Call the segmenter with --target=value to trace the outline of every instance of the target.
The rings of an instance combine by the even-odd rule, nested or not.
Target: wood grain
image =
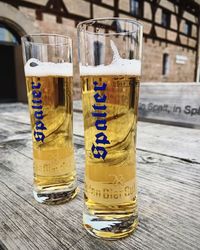
[[[78,181],[80,191],[77,197],[67,204],[54,206],[41,205],[34,200],[32,194],[32,150],[30,130],[28,118],[27,106],[19,106],[20,112],[16,113],[18,106],[0,105],[0,114],[2,118],[0,125],[0,134],[2,135],[0,145],[0,248],[11,250],[20,249],[24,250],[29,249],[71,249],[84,250],[97,249],[102,250],[106,249],[121,250],[137,249],[146,250],[151,249],[156,250],[181,249],[193,250],[200,249],[200,214],[199,210],[200,204],[200,160],[196,154],[191,156],[186,151],[188,142],[188,149],[197,147],[200,153],[197,139],[199,130],[166,126],[140,122],[139,127],[138,140],[141,140],[137,152],[137,170],[138,188],[139,214],[140,222],[136,233],[125,239],[111,242],[97,239],[87,234],[82,225],[83,195],[84,155],[84,145],[81,113],[74,115],[75,150]],[[169,147],[175,145],[165,153],[159,147]],[[183,134],[189,139],[179,142]],[[190,159],[194,158],[195,162]]]
[[[137,141],[137,149],[156,153],[182,159],[191,162],[196,162],[200,163],[200,130],[196,129],[180,127],[172,126],[167,126],[163,124],[158,124],[146,122],[138,122]],[[74,112],[74,134],[83,137],[84,135],[83,122],[83,118],[81,114]],[[74,101],[74,109],[81,111],[82,109],[80,101]]]

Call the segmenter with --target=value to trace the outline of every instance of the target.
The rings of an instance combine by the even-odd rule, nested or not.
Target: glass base
[[[38,192],[34,190],[33,193],[35,200],[39,202],[40,203],[47,204],[51,205],[60,204],[67,202],[72,199],[76,196],[78,192],[78,188],[76,187],[72,190],[57,190],[52,192],[44,190]]]
[[[89,233],[94,236],[98,238],[103,238],[109,240],[113,240],[126,237],[130,235],[130,234],[134,232],[138,224],[138,216],[134,215],[123,217],[117,216],[117,218],[108,219],[106,218],[107,217],[84,214],[83,217],[83,222],[84,226]]]

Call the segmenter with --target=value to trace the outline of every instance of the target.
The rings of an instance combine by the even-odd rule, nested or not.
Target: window
[[[117,33],[123,32],[122,31],[121,26],[119,21],[117,20],[115,20],[113,21],[111,26],[113,30]]]
[[[130,13],[135,16],[142,16],[142,4],[141,0],[130,0]]]
[[[170,18],[171,20],[170,14],[167,10],[163,10],[162,13],[162,23],[161,23],[164,27],[169,28],[170,26]]]
[[[165,76],[169,74],[169,54],[165,53],[163,55],[163,67],[162,74]]]
[[[185,21],[184,26],[184,33],[189,36],[191,36],[192,32],[192,26],[191,22],[187,21]]]
[[[101,42],[97,41],[95,41],[94,44],[94,62],[95,66],[99,65],[103,63],[102,60],[103,50],[102,52],[103,44]]]
[[[8,42],[17,43],[17,39],[16,38],[9,30],[4,27],[1,27],[0,25],[0,41]]]
[[[133,50],[129,50],[129,59],[134,59],[134,51]]]

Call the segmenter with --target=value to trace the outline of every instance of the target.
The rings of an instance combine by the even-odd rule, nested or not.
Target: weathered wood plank
[[[200,130],[194,130],[196,129],[168,126],[159,124],[155,124],[143,122],[144,123],[138,122],[137,141],[137,148],[143,150],[147,151],[161,154],[186,160],[187,161],[196,162],[200,163]]]
[[[148,151],[180,158],[187,160],[196,162],[200,162],[200,130],[178,127],[169,126],[151,123],[143,122],[138,122],[138,127],[137,148]],[[28,112],[27,105],[23,105],[19,104],[20,115],[16,114],[18,104],[14,105],[14,111],[12,105],[9,109],[9,104],[3,106],[4,113],[0,105],[0,109],[2,120],[0,124],[0,137],[1,141],[8,143],[9,140],[13,142],[14,140],[18,143],[20,143],[20,139],[26,141],[27,147],[30,147],[31,142],[27,139],[31,138],[30,133],[29,116]],[[83,126],[83,118],[81,113],[74,112],[74,133],[75,135],[83,137],[84,133]],[[74,101],[74,109],[81,111],[81,101]],[[29,123],[27,124],[23,124],[23,120]],[[26,148],[24,153],[28,155],[28,153]],[[20,119],[16,120],[18,116]],[[9,118],[7,117],[9,112]]]
[[[53,207],[39,205],[33,200],[31,183],[32,175],[32,161],[25,156],[12,149],[3,147],[1,149],[5,165],[1,169],[0,182],[7,186],[3,186],[5,200],[7,192],[11,192],[8,196],[8,201],[4,200],[4,203],[12,206],[11,200],[15,196],[12,213],[22,211],[23,215],[27,217],[33,216],[32,220],[41,221],[41,230],[46,231],[46,223],[50,223],[50,229],[56,231],[57,235],[51,235],[62,242],[58,244],[72,245],[76,249],[132,249],[131,246],[136,246],[136,249],[151,249],[150,246],[154,249],[197,249],[200,242],[199,236],[200,232],[199,222],[200,190],[200,184],[199,180],[200,174],[200,165],[196,164],[186,163],[172,158],[145,152],[138,152],[138,175],[139,197],[140,225],[138,229],[134,235],[124,240],[110,243],[98,240],[85,234],[81,224],[82,218],[82,187],[84,167],[84,150],[80,145],[76,151],[78,160],[77,163],[78,175],[80,179],[81,197],[80,195],[73,201],[65,205]],[[31,231],[34,224],[27,222],[27,230]],[[40,214],[33,215],[27,214],[27,210],[34,214],[36,209]],[[27,171],[19,171],[25,163]],[[30,234],[29,239],[35,242],[34,238]],[[36,245],[41,246],[38,239]],[[10,155],[9,163],[7,160],[9,153]],[[22,245],[26,243],[19,241]],[[56,224],[51,226],[51,222]],[[77,232],[80,237],[77,238]],[[44,215],[46,221],[44,222]]]
[[[7,247],[3,244],[4,243],[0,241],[0,249],[3,250],[7,250]]]
[[[199,176],[199,165],[195,164],[195,169],[192,170],[193,164],[177,164],[176,160],[166,157],[157,158],[157,155],[139,152],[138,161],[138,175],[139,197],[140,225],[134,236],[124,240],[120,241],[126,249],[132,249],[131,246],[136,246],[136,249],[181,249],[181,244],[184,249],[198,249],[198,236],[200,232],[199,220],[192,224],[192,228],[189,227],[190,219],[195,221],[199,213],[197,205],[200,202],[199,197],[200,192],[199,191],[200,183],[196,182],[196,188],[193,188],[190,182],[195,176]],[[102,246],[101,240],[91,240],[92,238],[87,235],[87,241],[85,238],[78,242],[75,249],[85,249],[102,249],[101,247],[105,246],[105,249],[112,249],[113,244],[107,243]],[[179,175],[180,169],[185,174]],[[190,168],[193,173],[188,174]],[[167,174],[169,170],[170,174]]]
[[[0,209],[1,213],[4,217],[4,223],[9,227],[15,226],[17,228],[11,236],[14,238],[13,243],[12,249],[15,249],[15,244],[16,240],[19,241],[19,249],[34,249],[37,247],[40,249],[47,249],[51,247],[51,249],[57,249],[59,248],[64,249],[68,249],[69,243],[69,239],[63,238],[63,236],[67,233],[63,227],[62,232],[60,227],[58,227],[57,224],[52,221],[50,217],[47,217],[27,202],[19,195],[17,193],[13,194],[12,188],[8,186],[10,184],[0,181],[1,194],[0,197]],[[19,181],[16,177],[15,181]]]
[[[200,128],[200,102],[199,98],[200,92],[200,85],[196,83],[141,83],[140,89],[139,110],[139,120],[160,123],[168,124],[172,124],[188,127]],[[79,111],[82,109],[80,101],[76,101],[74,108],[75,111]]]
[[[0,240],[9,250],[22,249],[118,249],[140,249],[144,250],[151,249],[179,249],[189,249],[194,250],[199,249],[200,241],[200,219],[199,215],[200,199],[200,163],[185,162],[189,159],[199,161],[198,155],[192,154],[190,148],[196,147],[199,153],[199,130],[178,128],[162,125],[146,123],[139,123],[139,137],[141,133],[141,147],[143,151],[138,150],[138,169],[137,173],[138,179],[140,224],[135,234],[125,239],[114,242],[109,242],[96,239],[87,234],[82,225],[83,193],[84,158],[82,116],[75,113],[75,147],[76,161],[80,191],[77,198],[65,205],[51,206],[40,205],[32,198],[32,151],[30,129],[27,124],[20,121],[23,117],[28,115],[27,106],[20,107],[20,120],[15,120],[16,112],[13,112],[13,106],[10,113],[8,107],[4,105],[5,113],[0,107],[0,113],[4,118],[1,123],[0,132],[4,129],[3,133],[5,136],[0,143],[0,192]],[[12,121],[15,121],[14,126],[12,128]],[[166,150],[161,152],[160,147]],[[170,157],[163,155],[168,153]],[[143,141],[147,138],[147,143]],[[153,149],[157,153],[152,153]]]
[[[86,233],[81,227],[77,227],[77,223],[82,221],[82,216],[81,211],[83,205],[82,198],[79,193],[78,197],[67,204],[56,206],[48,206],[39,204],[33,199],[32,190],[32,180],[33,176],[32,165],[32,160],[20,153],[9,148],[5,149],[1,148],[1,156],[5,156],[4,164],[1,164],[0,169],[0,189],[4,191],[1,192],[0,203],[0,217],[2,217],[1,208],[6,214],[7,219],[4,218],[4,223],[8,226],[14,222],[16,227],[20,227],[22,231],[21,234],[27,235],[28,239],[32,240],[36,245],[35,249],[68,249],[69,246],[75,244],[79,237],[83,237]],[[0,227],[0,238],[5,244],[5,237],[9,232],[2,232]],[[18,235],[19,245],[24,245],[23,241],[19,239],[24,237]],[[14,238],[11,237],[12,245],[16,244]],[[9,161],[8,158],[8,154],[10,154]],[[11,250],[16,249],[11,247]],[[52,240],[48,239],[49,236]],[[22,220],[24,224],[21,224]],[[27,246],[25,249],[29,249]]]
[[[200,162],[200,130],[196,129],[177,127],[167,125],[163,125],[144,122],[138,122],[137,137],[137,149],[139,149],[147,151],[161,154],[175,157],[195,162]],[[84,133],[83,124],[83,116],[79,113],[74,113],[74,134],[78,135],[83,137]]]

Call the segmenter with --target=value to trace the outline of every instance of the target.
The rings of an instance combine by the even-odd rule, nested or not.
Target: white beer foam
[[[45,77],[46,76],[73,76],[73,67],[72,63],[56,63],[46,62],[42,62],[34,58],[30,58],[25,65],[25,76]],[[36,66],[32,66],[29,64],[34,63],[38,65]]]
[[[126,59],[122,59],[116,62],[113,62],[109,65],[90,66],[80,66],[80,74],[81,76],[96,75],[132,75],[137,76],[141,75],[141,62],[142,61],[133,59],[131,60]]]
[[[110,42],[111,47],[113,51],[113,60],[111,64],[107,65],[101,64],[103,65],[93,66],[84,66],[80,65],[80,74],[81,76],[96,75],[132,75],[137,76],[141,75],[141,61],[139,60],[134,59],[128,60],[130,59],[125,59],[121,58],[118,51],[116,46],[112,40]]]

